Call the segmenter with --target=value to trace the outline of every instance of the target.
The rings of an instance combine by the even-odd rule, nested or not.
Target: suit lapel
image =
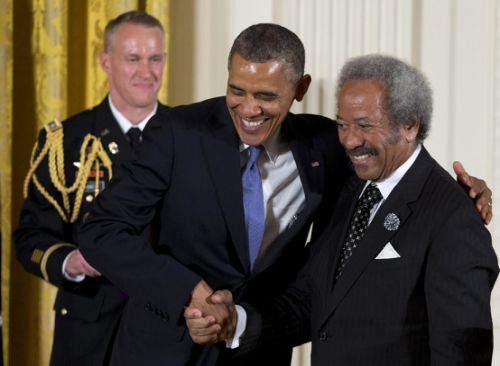
[[[330,225],[332,227],[331,234],[327,237],[328,255],[327,277],[326,275],[327,283],[326,289],[328,289],[328,293],[334,286],[334,279],[337,265],[347,232],[351,217],[352,217],[358,198],[365,183],[354,176],[346,185],[337,205],[333,215],[333,219]]]
[[[249,259],[246,240],[246,231],[244,221],[244,217],[240,171],[241,170],[238,138],[223,98],[216,108],[214,115],[210,116],[207,122],[207,132],[201,136],[201,144],[213,184],[230,234],[243,269],[246,271],[249,269]]]
[[[405,201],[398,204],[392,204],[387,200],[379,210],[370,225],[365,235],[358,244],[358,248],[354,253],[340,278],[334,286],[328,306],[329,311],[333,311],[339,303],[347,294],[352,287],[362,274],[365,269],[396,233],[398,231],[390,231],[385,229],[384,224],[384,218],[390,212],[396,214],[400,220],[400,228],[403,226],[411,212]],[[333,284],[339,252],[337,252],[336,261],[334,265],[335,269],[332,274],[331,283]],[[340,249],[345,238],[345,229],[342,237]]]
[[[299,233],[307,223],[311,221],[311,217],[319,206],[322,200],[324,190],[325,172],[325,167],[323,155],[314,149],[311,141],[305,140],[299,131],[295,129],[292,119],[291,114],[282,126],[282,132],[284,137],[288,142],[294,158],[299,174],[303,188],[305,197],[305,205],[293,218],[291,222],[285,230],[276,239],[272,244],[266,254],[256,262],[254,269],[253,274],[257,274],[263,271],[277,260],[290,243]]]
[[[342,300],[352,288],[368,266],[397,232],[404,229],[404,225],[412,213],[411,204],[417,200],[424,184],[429,175],[430,169],[429,159],[431,159],[426,150],[422,147],[419,157],[394,189],[375,215],[365,235],[359,243],[359,247],[353,255],[340,278],[334,286],[333,290],[328,296],[324,321],[328,319]],[[329,289],[332,288],[338,256],[342,246],[355,203],[362,188],[357,190],[358,195],[353,195],[352,202],[348,216],[344,217],[341,234],[338,238],[340,242],[336,247],[335,260],[332,271],[329,275]],[[398,229],[394,231],[385,228],[384,221],[388,214],[394,214],[399,218],[400,222]]]

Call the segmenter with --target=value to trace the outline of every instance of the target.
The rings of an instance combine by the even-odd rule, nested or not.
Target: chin
[[[136,102],[136,106],[140,108],[145,108],[149,106],[153,103],[156,102],[156,99],[152,100],[148,99],[149,100],[137,100]]]
[[[241,139],[242,142],[247,145],[254,146],[259,145],[261,140],[259,139],[249,138],[251,139],[245,138],[247,139]]]
[[[355,169],[355,174],[356,172],[357,177],[363,180],[373,180],[373,176],[371,175],[365,170],[362,171]]]

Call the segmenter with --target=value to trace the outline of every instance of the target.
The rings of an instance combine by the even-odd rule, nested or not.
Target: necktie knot
[[[140,129],[141,128],[135,127],[131,127],[126,134],[130,144],[133,150],[134,150],[138,147],[142,140],[142,133]]]
[[[372,181],[367,187],[363,193],[360,199],[360,205],[367,206],[369,210],[382,199],[382,196],[377,186]]]
[[[263,150],[262,146],[258,145],[259,146],[251,146],[248,148],[249,154],[249,158],[247,162],[246,167],[251,168],[255,165],[261,154]]]

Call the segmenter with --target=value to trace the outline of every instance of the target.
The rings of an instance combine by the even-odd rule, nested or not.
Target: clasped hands
[[[185,309],[184,314],[191,338],[196,344],[206,345],[215,343],[233,338],[235,332],[237,321],[237,314],[231,292],[227,290],[221,290],[214,292],[206,282],[202,279],[193,289],[190,301]]]

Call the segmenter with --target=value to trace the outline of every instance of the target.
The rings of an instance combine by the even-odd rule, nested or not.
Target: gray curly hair
[[[375,54],[352,58],[343,66],[338,80],[336,92],[337,100],[345,83],[350,80],[360,80],[377,79],[383,82],[385,94],[385,107],[394,126],[408,125],[416,122],[420,123],[417,138],[421,143],[429,134],[433,106],[432,91],[427,80],[420,70],[394,57]]]

